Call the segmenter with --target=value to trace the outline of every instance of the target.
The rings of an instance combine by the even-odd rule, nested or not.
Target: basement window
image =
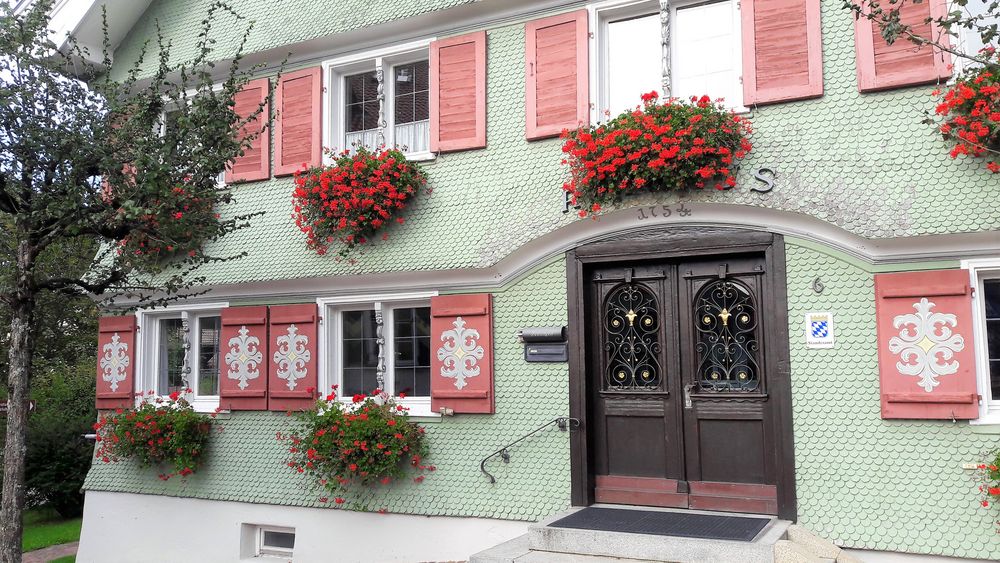
[[[293,550],[295,542],[295,533],[294,529],[267,527],[262,526],[258,528],[258,537],[256,553],[256,557],[270,557],[291,558],[293,554]]]

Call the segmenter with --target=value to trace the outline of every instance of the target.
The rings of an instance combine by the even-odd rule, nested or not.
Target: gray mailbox
[[[518,332],[518,339],[524,343],[524,357],[526,362],[568,362],[568,347],[566,333],[566,327],[532,327],[523,329]]]

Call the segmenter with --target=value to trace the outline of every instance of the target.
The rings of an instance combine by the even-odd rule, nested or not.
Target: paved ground
[[[54,559],[75,554],[78,548],[79,542],[74,542],[52,546],[22,554],[22,563],[46,563]]]

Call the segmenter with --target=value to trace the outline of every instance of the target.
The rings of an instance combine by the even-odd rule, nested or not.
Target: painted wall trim
[[[540,265],[582,244],[657,227],[733,227],[779,234],[822,247],[828,247],[866,266],[871,271],[893,270],[911,262],[951,262],[970,258],[1000,257],[1000,234],[994,231],[877,239],[865,238],[806,214],[745,205],[683,202],[691,212],[687,217],[673,212],[669,217],[651,215],[649,209],[661,209],[660,205],[628,208],[602,215],[596,220],[575,221],[533,239],[499,261],[479,268],[402,272],[387,272],[206,286],[207,293],[191,299],[191,302],[227,299],[237,304],[243,299],[281,299],[310,294],[310,299],[356,293],[437,290],[443,293],[473,290],[495,290],[517,281]]]
[[[96,491],[87,491],[85,500],[84,519],[78,556],[79,561],[126,562],[165,562],[185,560],[194,552],[201,561],[261,561],[246,557],[242,526],[271,526],[295,529],[296,539],[293,554],[295,561],[329,561],[332,553],[336,553],[336,560],[344,563],[371,561],[373,544],[379,544],[378,561],[387,562],[465,560],[472,554],[526,533],[529,523],[481,518],[366,513],[347,510],[324,509]],[[150,545],[157,532],[150,522],[185,521],[185,541],[168,543],[151,550]]]

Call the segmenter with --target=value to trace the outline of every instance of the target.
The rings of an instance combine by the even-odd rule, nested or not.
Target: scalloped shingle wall
[[[694,201],[756,205],[813,215],[854,233],[873,238],[1000,229],[1000,207],[995,178],[976,161],[953,161],[930,127],[920,123],[923,111],[933,106],[929,86],[861,96],[856,90],[852,19],[835,1],[823,2],[825,96],[819,99],[757,108],[753,113],[755,148],[740,177],[741,188],[727,192],[708,191],[648,196],[630,203]],[[563,214],[561,186],[565,178],[558,139],[527,143],[524,139],[524,26],[516,25],[488,31],[487,149],[441,155],[426,167],[433,194],[421,198],[408,213],[406,225],[390,227],[388,241],[379,241],[355,264],[309,252],[291,217],[291,179],[285,178],[235,187],[236,202],[226,212],[231,214],[265,210],[266,216],[255,219],[251,228],[231,234],[209,249],[220,256],[250,249],[250,255],[240,260],[207,265],[200,270],[209,283],[229,283],[391,271],[450,269],[489,266],[535,238],[577,219],[574,213]],[[778,173],[777,187],[770,194],[758,194],[746,188],[756,184],[746,171],[767,165]]]
[[[460,415],[427,425],[432,454],[429,461],[439,467],[421,484],[405,483],[393,486],[390,495],[373,500],[371,508],[387,507],[391,512],[439,515],[472,516],[533,521],[569,506],[569,435],[552,427],[512,449],[509,465],[496,460],[488,466],[498,481],[492,486],[479,470],[480,459],[555,417],[568,414],[568,372],[566,364],[525,364],[522,345],[517,342],[516,331],[522,327],[566,324],[564,261],[558,260],[495,295],[496,415]],[[214,435],[203,468],[186,480],[159,481],[156,469],[143,470],[128,462],[113,464],[94,463],[84,487],[88,489],[298,506],[325,506],[317,500],[322,495],[305,487],[308,482],[284,466],[285,450],[275,438],[276,431],[288,432],[290,420],[282,413],[238,412],[219,422],[224,431]]]
[[[995,513],[979,507],[973,483],[962,465],[998,443],[996,435],[974,433],[969,424],[940,421],[884,421],[880,420],[875,340],[873,274],[822,252],[788,244],[787,255],[796,474],[800,522],[824,536],[849,547],[1000,559],[1000,540],[991,523]],[[499,481],[491,486],[477,468],[481,458],[550,419],[568,413],[568,373],[566,364],[525,364],[515,334],[518,328],[566,323],[565,266],[560,259],[495,294],[495,318],[497,415],[461,415],[428,425],[434,462],[440,468],[422,484],[394,486],[391,495],[372,504],[396,512],[535,520],[565,508],[569,502],[569,437],[553,428],[511,450],[512,463],[492,462],[489,467]],[[128,463],[94,465],[85,484],[87,489],[302,506],[322,506],[303,481],[283,466],[284,453],[273,434],[287,430],[288,419],[282,414],[243,412],[222,421],[223,431],[215,436],[204,468],[187,480],[158,481],[155,470],[142,470]],[[802,342],[802,317],[807,311],[834,311],[838,346],[831,350],[808,350]],[[809,286],[818,275],[826,288],[818,295]]]
[[[848,547],[1000,560],[1000,536],[995,531],[996,510],[980,508],[971,472],[961,468],[962,463],[978,461],[980,453],[997,446],[997,435],[975,433],[967,422],[880,420],[873,274],[823,253],[790,244],[786,244],[797,492],[800,522],[820,535]],[[802,332],[804,314],[810,311],[833,311],[837,346],[831,350],[805,349]],[[818,276],[826,288],[816,295],[810,284]]]

